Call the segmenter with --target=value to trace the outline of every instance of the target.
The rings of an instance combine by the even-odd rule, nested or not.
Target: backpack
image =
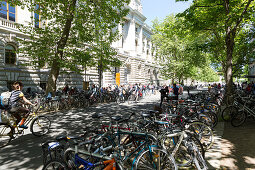
[[[8,91],[6,92],[1,93],[0,100],[0,109],[7,109],[9,106],[9,101],[12,93]]]

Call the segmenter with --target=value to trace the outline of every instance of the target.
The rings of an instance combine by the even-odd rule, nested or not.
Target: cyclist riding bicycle
[[[10,112],[16,119],[17,126],[20,121],[19,127],[22,128],[27,129],[28,127],[24,125],[24,123],[29,114],[29,109],[26,108],[22,106],[22,103],[27,104],[34,106],[28,99],[26,99],[22,91],[23,85],[21,82],[17,81],[18,82],[14,82],[13,86],[13,90],[10,97],[9,102]],[[23,118],[22,118],[21,114],[24,114]]]

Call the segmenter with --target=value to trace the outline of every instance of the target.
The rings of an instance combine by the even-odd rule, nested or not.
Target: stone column
[[[138,45],[139,45],[138,54],[142,54],[143,53],[142,49],[143,51],[143,28],[144,27],[140,26],[140,30],[139,34]]]
[[[130,19],[128,33],[126,41],[127,47],[126,45],[126,50],[131,51],[135,51],[135,22],[133,18],[131,21]]]

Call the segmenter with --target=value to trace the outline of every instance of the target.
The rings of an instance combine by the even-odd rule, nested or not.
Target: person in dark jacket
[[[168,98],[166,99],[169,100],[168,96],[169,92],[168,86],[166,86],[166,87],[161,89],[160,91],[161,95],[161,99],[160,106],[161,108],[164,98]]]
[[[173,97],[174,100],[178,100],[179,93],[179,89],[174,82],[173,86],[173,90],[174,98]]]

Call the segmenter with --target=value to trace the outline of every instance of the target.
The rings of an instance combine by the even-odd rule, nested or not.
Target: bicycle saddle
[[[143,117],[152,117],[153,115],[149,112],[142,112],[141,115]]]
[[[110,118],[115,121],[119,121],[123,119],[122,118],[121,116],[114,116]]]
[[[99,118],[104,117],[104,115],[100,113],[96,113],[92,115],[92,118]]]

